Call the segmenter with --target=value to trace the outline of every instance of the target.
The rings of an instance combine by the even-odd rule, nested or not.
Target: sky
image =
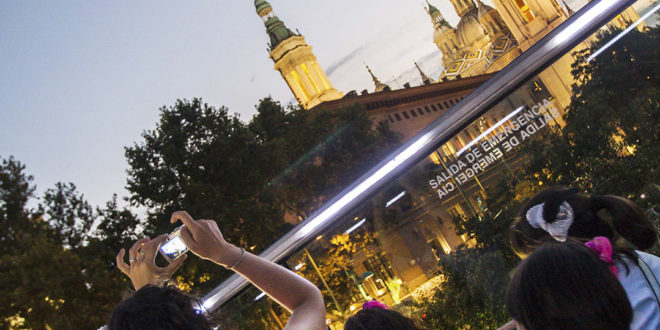
[[[177,99],[200,97],[209,104],[226,107],[245,121],[249,121],[259,100],[269,95],[286,104],[295,100],[268,56],[266,29],[255,11],[253,0],[231,1],[210,0],[182,1],[145,0],[137,1],[34,1],[4,0],[0,5],[0,158],[13,156],[27,166],[26,172],[33,175],[39,196],[58,181],[75,183],[92,205],[104,205],[116,192],[120,197],[129,195],[125,189],[127,165],[123,148],[140,141],[142,131],[156,127],[160,107],[174,104]],[[391,81],[393,89],[403,85],[402,74],[418,80],[419,76],[411,75],[414,61],[418,61],[427,74],[437,77],[441,71],[441,55],[432,41],[432,24],[424,9],[425,2],[405,0],[333,1],[272,0],[273,9],[289,28],[302,33],[336,88],[342,91],[373,89],[373,83],[363,66],[365,61],[382,81]],[[459,20],[448,0],[431,0],[454,25]],[[409,81],[414,85],[421,81]]]
[[[260,99],[269,95],[285,104],[295,101],[293,96],[268,56],[266,29],[255,11],[253,0],[198,0],[194,1],[150,0],[131,1],[71,0],[48,1],[2,0],[0,4],[0,158],[14,157],[28,166],[26,172],[34,176],[38,195],[59,181],[75,183],[92,205],[103,205],[116,193],[121,197],[129,195],[125,189],[127,165],[123,148],[141,142],[141,132],[156,128],[160,107],[172,105],[178,99],[199,97],[213,106],[225,106],[244,121],[250,120]],[[418,86],[421,82],[413,64],[415,60],[430,77],[437,78],[442,71],[441,55],[432,40],[433,27],[422,0],[368,0],[354,1],[270,0],[275,13],[294,32],[297,28],[304,36],[336,89],[344,92],[375,88],[364,66],[366,62],[379,78],[396,89],[407,82]],[[430,0],[454,27],[459,20],[448,0]]]

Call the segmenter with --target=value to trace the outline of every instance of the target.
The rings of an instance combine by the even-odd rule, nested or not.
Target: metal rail
[[[348,212],[432,152],[435,148],[448,140],[475,119],[532,77],[550,65],[557,59],[568,52],[598,29],[636,1],[630,0],[601,0],[590,2],[486,82],[420,132],[363,176],[260,254],[264,258],[277,262],[299,249]],[[234,274],[204,297],[203,304],[206,311],[212,311],[236,295],[250,283],[239,275]]]

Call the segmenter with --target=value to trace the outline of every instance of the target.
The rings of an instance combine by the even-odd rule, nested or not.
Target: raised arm
[[[229,243],[224,239],[215,221],[209,220],[194,220],[186,211],[179,211],[172,214],[171,222],[182,221],[184,226],[181,230],[181,237],[192,252],[201,257],[233,270],[244,277],[257,287],[292,313],[292,315],[287,324],[287,329],[327,329],[325,322],[325,306],[321,292],[312,283],[295,273],[277,264],[252,254]]]

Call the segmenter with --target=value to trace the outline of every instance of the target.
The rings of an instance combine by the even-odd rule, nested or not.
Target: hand
[[[240,258],[242,251],[237,247],[227,242],[223,237],[215,221],[211,220],[199,220],[195,221],[186,211],[177,211],[172,214],[171,221],[173,223],[180,219],[184,225],[180,232],[181,238],[191,251],[202,258],[206,259],[227,267],[235,264]]]
[[[125,249],[120,250],[116,257],[117,267],[130,278],[136,291],[148,284],[152,284],[157,285],[170,278],[172,274],[181,267],[187,256],[185,255],[176,260],[165,267],[158,267],[155,263],[155,258],[160,245],[167,240],[167,235],[162,235],[152,240],[149,238],[143,238],[135,242],[129,250],[129,265],[124,262]]]

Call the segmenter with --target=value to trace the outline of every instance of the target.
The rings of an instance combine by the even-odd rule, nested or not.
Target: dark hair
[[[147,285],[136,292],[130,297],[119,304],[113,311],[108,322],[108,330],[130,329],[135,330],[158,329],[183,330],[206,330],[212,328],[210,320],[203,314],[195,308],[198,304],[194,298],[171,286],[161,286]]]
[[[385,330],[390,329],[413,330],[422,330],[416,326],[414,321],[395,311],[376,307],[361,310],[346,321],[344,325],[344,330]]]
[[[548,329],[629,329],[632,318],[632,309],[626,293],[616,277],[605,263],[598,258],[595,253],[582,244],[574,241],[568,241],[564,243],[549,243],[541,246],[517,267],[507,289],[505,301],[510,316],[529,330]]]
[[[538,246],[552,237],[542,228],[533,228],[526,219],[526,214],[529,209],[544,202],[543,217],[547,223],[551,223],[555,221],[561,203],[565,201],[572,207],[574,215],[574,220],[568,231],[568,236],[576,239],[589,240],[596,236],[604,236],[615,242],[615,233],[623,237],[642,251],[654,246],[657,241],[657,232],[642,209],[633,202],[625,198],[612,195],[595,195],[591,196],[566,187],[556,186],[539,192],[522,206],[512,226],[511,239],[512,249],[520,256],[527,256]],[[611,224],[600,216],[597,212],[604,209],[611,215]]]

